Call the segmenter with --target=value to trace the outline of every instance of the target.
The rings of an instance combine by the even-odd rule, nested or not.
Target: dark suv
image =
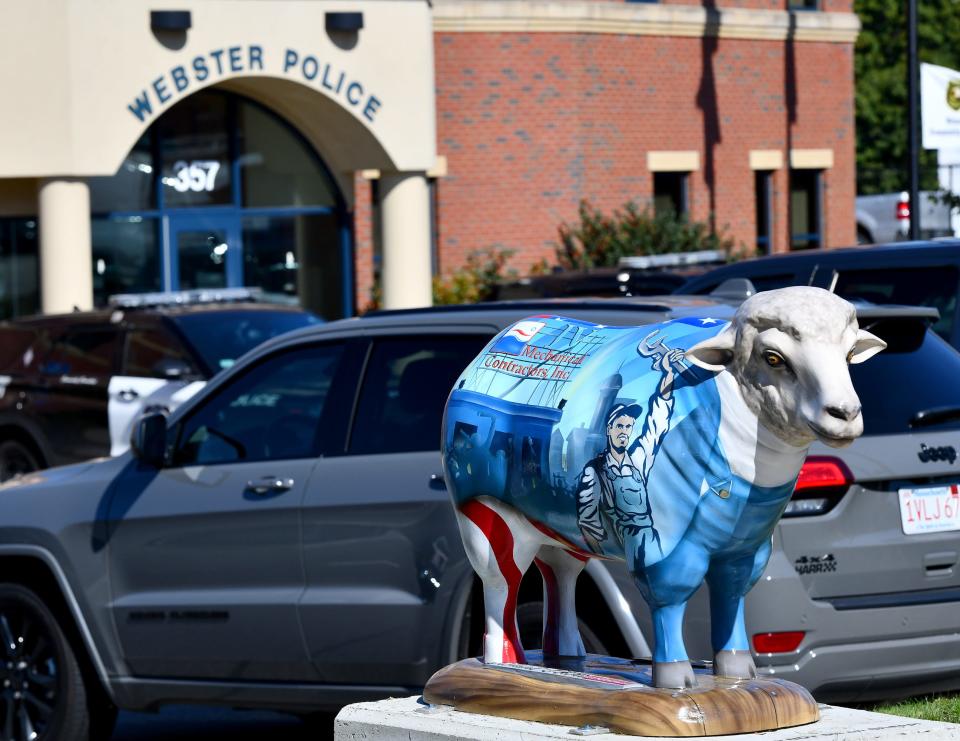
[[[201,388],[207,380],[256,345],[280,333],[318,322],[314,316],[296,307],[206,299],[180,294],[121,300],[108,309],[24,318],[0,324],[0,481],[41,468],[125,452],[133,422],[144,411],[169,411]]]
[[[757,292],[792,285],[813,285],[828,289],[849,300],[861,300],[879,304],[895,304],[932,307],[939,311],[939,318],[933,326],[934,331],[960,350],[960,328],[958,298],[960,290],[960,240],[946,239],[920,242],[905,242],[879,246],[806,251],[768,256],[731,264],[692,278],[673,292],[679,295],[709,294],[731,279],[747,278]]]
[[[636,300],[546,301],[386,313],[293,332],[260,345],[169,416],[149,415],[137,422],[133,450],[118,457],[34,473],[0,485],[0,636],[8,646],[6,678],[28,689],[0,706],[0,729],[9,713],[23,714],[50,739],[81,738],[89,721],[105,739],[115,707],[142,710],[177,701],[282,708],[304,714],[358,700],[413,694],[444,664],[478,651],[483,630],[482,592],[466,558],[441,471],[440,428],[445,399],[460,373],[497,332],[525,315],[550,313],[607,324],[643,324],[693,316],[729,319],[734,309],[713,300],[678,299],[643,303]],[[860,324],[890,343],[887,350],[851,371],[864,409],[865,435],[845,451],[816,446],[774,540],[768,569],[746,602],[746,619],[761,674],[798,681],[825,698],[861,698],[960,687],[960,582],[955,523],[945,517],[917,528],[903,497],[922,498],[930,516],[941,501],[957,516],[950,497],[960,483],[956,416],[932,414],[960,407],[960,355],[925,327],[932,310],[859,307]],[[586,647],[593,652],[648,658],[652,624],[637,587],[622,564],[592,560],[578,582],[577,610]],[[518,616],[523,644],[537,647],[543,610],[540,576],[533,570],[521,583]],[[689,604],[686,642],[693,658],[711,655],[705,589]],[[910,393],[889,393],[915,376],[922,379]]]

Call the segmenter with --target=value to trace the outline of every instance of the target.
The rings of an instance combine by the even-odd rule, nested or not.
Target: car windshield
[[[862,326],[888,342],[888,348],[863,363],[850,366],[852,380],[862,405],[865,435],[879,435],[900,434],[911,431],[910,422],[918,412],[941,408],[960,408],[960,385],[955,381],[960,375],[960,354],[930,330],[920,334],[915,320],[884,320],[875,324],[861,320]],[[935,429],[956,428],[960,423],[957,419],[952,418]]]
[[[307,312],[256,310],[230,310],[213,312],[202,312],[180,316],[175,321],[194,349],[201,357],[211,373],[216,373],[233,365],[236,359],[263,342],[282,333],[321,322],[318,318]]]

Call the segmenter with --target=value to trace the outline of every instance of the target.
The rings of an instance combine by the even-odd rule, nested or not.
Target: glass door
[[[242,286],[242,262],[239,224],[235,217],[217,214],[200,214],[193,213],[168,216],[168,286],[172,290],[211,289],[230,287]]]

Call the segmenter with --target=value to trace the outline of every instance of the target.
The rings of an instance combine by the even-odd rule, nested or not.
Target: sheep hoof
[[[664,688],[686,689],[698,686],[696,677],[690,662],[686,660],[671,662],[653,662],[653,683],[655,687]]]
[[[740,679],[756,678],[757,674],[755,663],[750,652],[742,650],[723,650],[715,653],[714,666],[714,675]]]

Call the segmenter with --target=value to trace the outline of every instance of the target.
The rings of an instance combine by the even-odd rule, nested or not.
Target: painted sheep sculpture
[[[545,583],[544,656],[584,656],[575,610],[574,583],[590,557],[623,559],[652,612],[655,635],[653,681],[657,687],[692,687],[697,683],[681,637],[685,604],[705,579],[709,585],[715,674],[741,678],[756,676],[743,617],[744,596],[760,576],[769,558],[771,534],[790,497],[809,446],[815,439],[833,447],[845,447],[863,432],[862,415],[847,365],[862,362],[886,347],[883,341],[858,327],[854,306],[825,290],[809,287],[794,287],[756,294],[741,305],[730,323],[703,314],[640,327],[611,327],[553,316],[537,316],[516,323],[494,338],[457,381],[446,406],[443,440],[445,474],[468,558],[483,583],[485,610],[484,662],[524,663],[515,614],[520,578],[534,561]]]

